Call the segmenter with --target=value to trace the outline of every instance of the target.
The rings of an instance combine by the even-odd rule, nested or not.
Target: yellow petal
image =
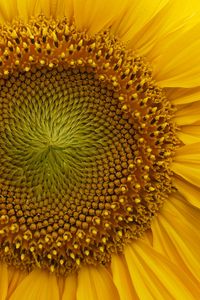
[[[44,0],[40,0],[39,3],[41,10],[41,11],[45,16],[50,17],[51,15],[51,1]],[[55,0],[52,1],[55,3]]]
[[[4,23],[5,22],[12,21],[12,19],[18,15],[17,2],[17,0],[10,0],[6,1],[0,1],[0,22]]]
[[[182,162],[183,164],[186,163],[197,164],[197,168],[199,167],[200,169],[200,143],[193,143],[195,144],[187,145],[183,146],[179,148],[176,152],[176,154],[174,160],[176,162]]]
[[[189,145],[195,143],[199,143],[200,141],[200,126],[198,125],[191,125],[187,126],[181,126],[179,129],[178,136],[181,141],[186,145]]]
[[[31,16],[35,16],[41,14],[41,10],[40,1],[38,0],[18,0],[17,3],[18,11],[20,18],[21,18],[26,21],[28,21],[28,20]]]
[[[167,96],[174,105],[186,104],[198,101],[200,100],[200,86],[193,88],[172,88],[166,89]]]
[[[27,275],[25,272],[9,267],[8,270],[9,289],[8,290],[8,299],[10,296],[15,290],[20,283]]]
[[[190,125],[186,126],[182,126],[181,128],[181,131],[186,134],[193,136],[197,138],[200,138],[200,126],[198,125]]]
[[[136,291],[140,299],[157,300],[164,300],[168,299],[172,300],[183,299],[193,300],[198,298],[200,291],[198,287],[190,278],[183,270],[176,265],[172,263],[162,255],[147,244],[143,242],[138,240],[125,248],[125,255],[130,274]]]
[[[147,229],[149,230],[146,230],[143,234],[141,238],[143,239],[141,240],[143,240],[147,243],[152,246],[153,240],[152,232],[151,229]]]
[[[110,26],[117,17],[122,13],[127,2],[127,0],[123,1],[119,0],[108,0],[110,1],[104,0],[84,0],[86,1],[79,0],[75,0],[73,1],[74,5],[74,17],[76,24],[78,28],[87,30],[90,33],[95,33],[104,28]]]
[[[149,24],[147,24],[143,31],[143,36],[146,41],[142,47],[146,49],[145,44],[149,44],[146,54],[149,60],[155,63],[162,53],[165,53],[166,49],[173,40],[177,38],[177,35],[180,35],[187,31],[199,22],[200,4],[198,0],[184,0],[184,4],[182,0],[170,0],[167,4],[155,17]]]
[[[159,53],[160,55],[154,63],[154,74],[157,81],[160,86],[165,87],[182,87],[186,88],[199,86],[200,59],[199,51],[200,47],[200,22],[198,24],[186,31],[177,31],[175,35],[171,36],[168,43],[164,42],[164,48],[160,45],[160,49]]]
[[[147,57],[149,61],[152,61],[155,57],[159,56],[159,47],[157,46],[166,36],[173,35],[178,29],[182,28],[183,31],[191,26],[191,21],[188,20],[188,16],[191,16],[191,10],[193,15],[192,25],[194,21],[194,11],[197,11],[197,5],[193,5],[195,1],[184,1],[184,6],[181,0],[169,0],[167,1],[161,1],[159,8],[154,15],[146,24],[140,23],[140,26],[143,25],[137,33],[130,37],[129,46],[137,49],[139,53]],[[153,0],[146,5],[145,1],[139,1],[144,4],[143,14],[148,17],[149,12],[146,12],[146,6],[148,10],[148,5],[152,5]]]
[[[171,169],[172,169],[174,173],[180,176],[184,179],[192,184],[196,185],[198,188],[200,185],[200,169],[195,167],[195,166],[189,164],[183,163],[185,164],[179,163],[175,163],[175,161],[172,165]]]
[[[69,275],[65,280],[64,287],[64,291],[62,296],[62,300],[72,300],[76,298],[77,281],[77,275],[75,274],[71,275]]]
[[[200,210],[187,204],[187,202],[181,201],[175,193],[165,204],[161,212],[152,226],[153,233],[154,247],[157,248],[158,244],[162,245],[159,249],[159,251],[162,247],[162,252],[167,254],[170,258],[175,263],[182,266],[183,270],[188,273],[190,277],[194,276],[197,282],[200,281],[200,254],[199,250],[200,240],[199,232],[200,222]]]
[[[72,20],[73,16],[73,0],[64,0],[66,1],[60,0],[53,0],[49,1],[45,0],[17,0],[17,4],[19,13],[19,15],[22,19],[27,21],[31,16],[36,16],[42,13],[43,14],[48,17],[52,16],[55,18],[63,17],[65,16],[71,20]]]
[[[161,10],[163,6],[165,6],[168,1],[169,0],[164,0],[162,1],[158,0],[150,1],[146,0],[140,1],[141,0],[138,0],[134,1],[129,1],[128,6],[128,8],[124,13],[122,18],[118,18],[112,27],[115,34],[117,34],[122,39],[125,41],[129,41],[133,39],[136,34],[142,29],[143,29],[146,24]]]
[[[189,183],[184,180],[177,177],[174,177],[174,184],[177,189],[179,193],[181,193],[183,197],[184,197],[187,202],[196,207],[200,209],[200,189]]]
[[[179,132],[178,133],[178,137],[185,145],[189,145],[195,143],[200,142],[200,138],[198,137],[196,137],[192,135],[187,134],[181,131]]]
[[[69,18],[71,20],[73,16],[73,0],[64,0],[66,1],[58,0],[53,0],[49,1],[45,0],[39,0],[40,5],[42,13],[47,16],[47,17],[52,16],[55,18],[63,17],[65,16]]]
[[[78,279],[77,296],[76,300],[103,300],[114,300],[112,299],[118,300],[120,299],[116,288],[114,284],[111,276],[105,267],[93,267],[90,266],[86,267],[82,267],[78,273]]]
[[[63,299],[62,298],[64,292],[65,286],[65,277],[63,276],[58,276],[57,278],[57,282],[59,293],[59,299]]]
[[[172,240],[165,230],[165,228],[161,227],[159,221],[158,223],[158,218],[155,218],[153,221],[152,225],[153,239],[153,248],[162,254],[171,261],[182,267],[183,267],[184,272],[188,270],[184,267],[183,262],[175,247]]]
[[[34,270],[28,275],[27,275],[14,292],[11,296],[9,300],[36,300],[34,299],[41,300],[47,299],[50,300],[59,300],[59,292],[55,275],[49,274],[43,271],[39,270]]]
[[[172,162],[171,167],[172,171],[177,175],[178,175],[185,180],[198,187],[200,187],[200,153],[199,151],[200,147],[200,143],[194,143],[196,144],[186,145],[178,149],[174,158],[174,161]]]
[[[57,0],[56,6],[54,9],[53,5],[51,8],[52,14],[54,17],[61,17],[65,16],[71,20],[72,20],[73,16],[73,0],[64,0],[66,1],[61,0]]]
[[[112,258],[111,265],[111,269],[113,277],[114,284],[116,285],[118,292],[120,296],[120,300],[135,300],[139,299],[136,294],[131,281],[130,274],[123,256],[115,255],[113,255]]]
[[[199,121],[200,121],[200,101],[189,104],[185,106],[184,106],[176,111],[175,116],[173,120],[180,126],[181,125],[189,125],[194,124]]]
[[[0,263],[0,300],[5,300],[7,298],[8,288],[8,270],[6,264],[2,263]]]

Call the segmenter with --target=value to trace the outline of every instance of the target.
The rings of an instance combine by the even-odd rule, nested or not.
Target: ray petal
[[[78,276],[77,298],[77,300],[86,300],[84,299],[91,300],[103,300],[101,299],[108,300],[120,300],[119,295],[116,288],[114,284],[111,276],[105,267],[84,267],[79,271]]]
[[[180,140],[186,145],[194,144],[195,143],[199,143],[200,141],[200,126],[198,125],[188,125],[184,126],[180,126],[178,133],[177,133]]]
[[[28,274],[20,270],[18,270],[14,268],[9,267],[8,270],[9,289],[8,290],[8,299],[10,296],[15,290],[21,282],[27,275]]]
[[[17,5],[19,13],[20,18],[21,18],[26,21],[32,16],[36,16],[40,14],[41,13],[41,9],[40,2],[39,0],[17,0]]]
[[[16,289],[12,295],[11,296],[9,300],[36,300],[34,299],[42,300],[46,299],[51,300],[59,300],[59,290],[57,285],[56,276],[45,272],[40,270],[34,270],[27,276],[24,279]]]
[[[178,198],[178,197],[175,193],[170,199],[164,206],[162,210],[157,219],[152,225],[154,246],[156,249],[160,250],[168,255],[173,262],[177,264],[182,266],[183,270],[188,273],[190,277],[193,275],[197,282],[200,282],[200,254],[199,250],[200,240],[198,229],[200,226],[200,210],[196,208],[189,205],[189,203],[185,202]]]
[[[187,202],[196,207],[200,209],[200,188],[199,188],[188,182],[184,180],[179,177],[175,176],[174,179],[174,184],[177,189],[178,192],[184,197]]]
[[[9,0],[7,1],[0,1],[0,22],[5,23],[3,22],[13,21],[11,20],[17,16],[18,16],[17,0]]]
[[[141,31],[150,20],[168,3],[168,0],[164,0],[162,1],[158,0],[152,1],[145,0],[143,1],[138,0],[134,1],[129,1],[128,3],[129,9],[125,11],[122,17],[123,18],[118,18],[112,27],[115,34],[119,35],[122,40],[126,41],[132,41],[132,40],[137,33]]]
[[[187,125],[196,124],[196,122],[200,121],[200,101],[196,102],[195,102],[182,107],[179,109],[177,106],[177,110],[175,114],[174,121],[175,122],[180,126],[183,125]]]
[[[120,296],[120,300],[135,300],[139,299],[133,287],[128,269],[125,261],[123,256],[115,255],[113,255],[112,258],[111,265],[111,269],[113,276],[113,280],[117,288],[118,292]]]
[[[144,299],[153,300],[157,299],[162,300],[170,299],[174,300],[179,299],[189,299],[193,300],[197,298],[200,292],[198,287],[183,270],[176,265],[172,263],[165,257],[158,252],[147,244],[141,241],[137,241],[131,245],[126,247],[125,251],[125,255],[130,274],[134,283],[135,289],[140,299]]]
[[[164,49],[160,48],[159,54],[160,56],[153,62],[154,66],[154,76],[160,86],[165,87],[179,87],[190,88],[194,87],[199,86],[200,59],[200,58],[200,23],[193,25],[193,27],[186,31],[177,31],[176,35],[169,37],[169,43],[164,42]]]
[[[200,101],[200,86],[193,88],[170,88],[166,89],[166,92],[168,97],[174,105],[187,104],[198,101]]]
[[[80,0],[74,0],[74,17],[77,27],[84,30],[88,31],[90,33],[96,33],[101,30],[105,27],[109,27],[120,14],[122,14],[125,8],[128,9],[127,0],[124,1],[120,0],[113,0],[109,1],[105,0],[95,0],[97,1],[89,0],[84,1]]]
[[[76,298],[77,281],[77,275],[75,274],[71,275],[69,275],[65,280],[64,287],[64,291],[62,296],[62,300],[75,300]]]
[[[186,145],[178,149],[174,158],[174,160],[171,165],[171,168],[174,173],[190,183],[195,186],[200,187],[200,155],[199,151],[200,147],[200,143],[195,143],[190,145]]]
[[[0,300],[5,300],[7,298],[8,288],[8,269],[6,265],[7,264],[1,263],[0,264]]]

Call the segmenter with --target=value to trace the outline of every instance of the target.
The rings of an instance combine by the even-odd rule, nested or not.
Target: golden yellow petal
[[[39,0],[18,0],[17,3],[19,17],[23,19],[23,20],[28,21],[28,19],[32,16],[39,15],[41,13],[41,9],[40,2]]]
[[[200,121],[200,101],[198,101],[184,106],[177,110],[175,114],[174,122],[176,122],[179,126],[184,125],[190,125],[195,123],[199,121]]]
[[[118,292],[120,296],[120,300],[135,300],[139,299],[133,287],[133,285],[131,281],[130,274],[123,256],[115,255],[113,255],[112,258],[111,265],[111,269],[113,277],[114,284],[116,285]]]
[[[84,30],[88,31],[90,33],[95,33],[106,27],[110,26],[114,21],[123,11],[126,6],[127,8],[126,2],[127,4],[127,0],[123,1],[119,0],[109,0],[111,1],[103,0],[88,0],[84,1],[80,0],[75,0],[73,1],[74,5],[74,17],[77,27]]]
[[[56,4],[54,4],[55,8],[52,5],[51,7],[52,15],[55,17],[61,17],[65,16],[71,20],[73,19],[73,0],[64,0],[66,1],[61,0],[57,0]]]
[[[26,20],[26,21],[32,16],[36,16],[42,13],[43,14],[48,17],[52,16],[56,18],[66,16],[71,20],[73,16],[73,0],[64,0],[66,1],[58,0],[50,0],[52,1],[44,0],[16,0],[17,2],[18,13],[21,19]]]
[[[27,275],[14,292],[11,296],[9,300],[36,300],[34,299],[41,300],[47,299],[50,300],[59,300],[59,292],[56,277],[55,275],[49,274],[43,271],[39,270],[34,270],[28,275]]]
[[[77,282],[77,275],[75,274],[71,275],[70,275],[65,279],[64,286],[64,291],[61,299],[64,300],[72,300],[76,298]]]
[[[153,242],[153,238],[151,229],[147,229],[149,230],[146,230],[143,234],[141,238],[143,239],[141,240],[143,240],[151,246],[152,246]]]
[[[58,2],[57,0],[50,0],[52,1],[44,0],[39,0],[39,4],[41,8],[41,11],[44,15],[48,17],[52,16],[56,17],[58,15],[56,15],[58,7],[57,8]],[[65,2],[64,0],[63,2]]]
[[[142,30],[147,23],[165,6],[168,1],[169,0],[162,0],[164,1],[157,0],[151,1],[145,0],[141,1],[139,0],[133,1],[129,0],[128,5],[128,9],[123,13],[125,14],[121,17],[123,18],[118,18],[112,27],[115,34],[117,34],[122,39],[125,41],[131,41],[133,40],[135,35]]]
[[[26,273],[20,270],[17,270],[13,268],[9,267],[8,270],[9,289],[8,290],[8,299],[10,296],[15,290],[21,282],[27,275]]]
[[[176,162],[182,162],[184,166],[185,162],[186,163],[196,164],[196,167],[200,169],[200,143],[193,143],[195,144],[187,145],[183,146],[179,148],[176,152],[176,154],[174,160]]]
[[[173,300],[182,299],[194,300],[194,299],[198,298],[200,291],[198,287],[182,269],[178,266],[169,261],[169,260],[147,244],[143,242],[138,240],[137,242],[133,243],[125,248],[125,255],[130,274],[136,291],[140,299],[157,300],[164,300],[169,299]]]
[[[183,266],[182,266],[183,262],[177,252],[177,250],[174,245],[172,240],[167,233],[165,229],[161,227],[159,221],[158,223],[158,218],[155,218],[152,224],[153,240],[153,248],[162,254],[171,261],[182,267],[184,271],[188,270]]]
[[[171,12],[172,1],[164,1],[163,4],[154,16],[131,38],[128,44],[130,48],[131,47],[138,50],[140,54],[140,55],[147,56],[147,59],[150,61],[157,55],[156,50],[152,51],[153,46],[154,47],[158,40],[160,40],[162,36],[166,34],[166,32],[170,32],[170,30],[169,26],[165,23],[169,21],[167,20],[172,18],[171,17],[170,11]],[[171,26],[173,23],[168,22]],[[173,25],[172,28],[174,29]]]
[[[65,5],[66,7],[68,1],[67,0],[65,1],[51,0],[52,1],[44,0],[39,0],[40,8],[41,6],[41,11],[44,15],[48,17],[52,16],[56,18],[57,17],[64,16],[65,9]],[[62,9],[62,14],[61,12]]]
[[[189,145],[195,143],[199,143],[200,141],[200,126],[198,125],[191,125],[187,126],[181,126],[179,129],[178,136],[181,141],[186,145]]]
[[[195,143],[200,142],[200,138],[187,134],[181,131],[178,133],[178,137],[185,145],[189,145]]]
[[[105,267],[93,267],[90,266],[86,267],[82,267],[78,273],[78,279],[77,296],[76,300],[103,300],[111,300],[115,299],[116,300],[120,300],[119,295],[116,288],[114,284],[111,276]]]
[[[155,78],[159,84],[163,87],[180,87],[189,88],[199,86],[200,59],[199,51],[200,47],[200,22],[188,30],[181,31],[183,30],[178,31],[173,35],[168,37],[168,41],[162,41],[162,44],[159,44],[160,48],[159,51],[159,56],[153,64],[154,66],[154,72]],[[162,47],[163,43],[165,45]]]
[[[157,59],[166,51],[166,49],[173,40],[177,38],[177,35],[180,35],[194,26],[194,24],[198,23],[199,21],[200,6],[198,0],[194,0],[190,1],[188,0],[184,1],[178,0],[170,0],[167,4],[143,30],[143,35],[146,40],[143,45],[144,50],[146,47],[146,43],[148,46],[148,51],[144,52],[144,53],[148,58],[151,61],[156,64]]]
[[[49,0],[40,0],[39,3],[41,11],[44,15],[48,17],[51,16],[51,6],[54,5],[55,1],[56,0],[47,1]]]
[[[171,165],[171,168],[174,173],[178,175],[185,180],[198,187],[200,187],[200,153],[199,151],[200,147],[200,143],[194,143],[196,144],[186,145],[178,149],[174,158],[174,160]]]
[[[172,169],[174,173],[180,176],[184,179],[192,184],[196,185],[198,188],[200,185],[200,169],[198,168],[194,165],[184,163],[178,163],[174,162],[172,165],[171,169]]]
[[[184,197],[187,202],[196,207],[200,209],[200,189],[186,181],[175,176],[174,179],[174,184],[180,194]]]
[[[0,1],[0,22],[2,23],[10,21],[17,15],[18,15],[17,2],[17,0],[9,0],[7,1]]]
[[[187,126],[180,126],[179,131],[177,133],[180,140],[186,145],[194,144],[195,143],[199,143],[200,141],[200,125],[189,125]]]
[[[59,299],[63,299],[62,298],[64,292],[65,286],[65,279],[67,279],[63,276],[58,276],[57,278],[57,282],[59,293]]]
[[[7,296],[8,292],[8,270],[6,264],[2,263],[0,263],[0,300],[5,300]]]
[[[185,272],[189,273],[189,277],[194,276],[196,281],[200,283],[200,254],[199,250],[200,240],[199,232],[200,224],[200,211],[196,208],[191,206],[187,203],[178,198],[178,197],[175,193],[165,204],[161,212],[155,221],[152,226],[153,234],[154,247],[158,250],[165,254],[167,254],[174,263],[181,266]]]
[[[186,104],[198,101],[200,100],[200,86],[193,88],[172,88],[166,89],[166,93],[168,97],[174,105]]]
[[[191,16],[191,11],[194,16],[194,11],[197,10],[197,5],[194,5],[193,1],[184,1],[184,6],[181,0],[171,0],[167,1],[162,1],[159,8],[153,18],[148,21],[135,35],[130,38],[129,46],[138,49],[139,53],[145,56],[147,56],[149,61],[154,59],[159,56],[159,49],[158,44],[164,39],[171,34],[172,35],[181,28],[184,30],[184,28],[191,26],[191,21],[188,20],[188,16]],[[192,24],[194,21],[194,17],[193,15]],[[145,8],[144,11],[146,13]],[[152,3],[153,1],[149,2]]]
[[[200,126],[198,125],[190,125],[186,126],[183,126],[181,127],[181,131],[186,134],[193,136],[199,139],[200,137]]]

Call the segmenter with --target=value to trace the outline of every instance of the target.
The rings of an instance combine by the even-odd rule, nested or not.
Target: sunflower
[[[160,0],[109,0],[51,0],[9,0],[0,2],[0,299],[97,300],[198,299],[200,295],[200,238],[199,234],[200,218],[200,63],[200,6],[198,1]]]

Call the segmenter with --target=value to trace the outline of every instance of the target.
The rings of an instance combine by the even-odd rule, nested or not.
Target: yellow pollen
[[[142,201],[138,198],[136,198],[135,201],[136,204],[140,203]]]
[[[86,256],[89,256],[90,253],[89,250],[85,250],[84,252]]]
[[[21,245],[20,243],[16,243],[16,249],[19,249]]]

